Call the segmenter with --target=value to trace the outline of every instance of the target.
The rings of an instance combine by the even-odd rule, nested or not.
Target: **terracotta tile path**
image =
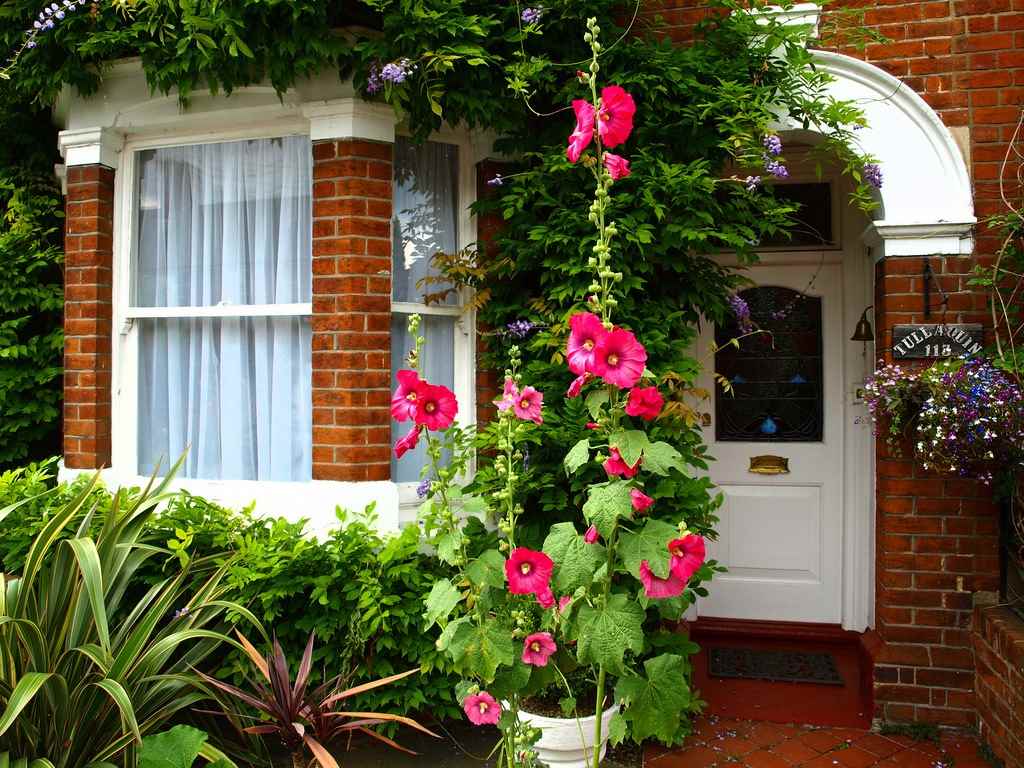
[[[696,720],[694,733],[683,747],[672,750],[658,747],[646,749],[643,768],[742,768],[789,768],[796,766],[815,768],[990,768],[979,754],[977,742],[966,734],[942,733],[940,745],[927,741],[917,741],[901,736],[884,736],[864,730],[828,727],[788,725],[740,720],[719,719],[714,716],[705,716]]]

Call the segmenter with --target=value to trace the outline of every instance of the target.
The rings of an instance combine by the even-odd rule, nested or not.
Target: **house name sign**
[[[896,325],[893,329],[893,358],[897,360],[908,359],[970,357],[978,356],[983,347],[981,324],[931,324],[929,325]]]

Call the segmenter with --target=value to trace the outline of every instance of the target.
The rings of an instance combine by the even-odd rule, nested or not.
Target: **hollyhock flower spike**
[[[567,397],[574,398],[580,395],[584,386],[588,381],[594,377],[589,373],[583,373],[575,378],[571,383],[566,393]]]
[[[703,564],[706,558],[706,548],[704,540],[700,535],[690,533],[679,539],[675,539],[668,543],[668,547],[671,557],[670,567],[673,574],[684,582],[688,581]]]
[[[528,635],[525,639],[521,659],[526,664],[541,667],[546,666],[549,658],[557,650],[557,646],[551,634],[547,632],[538,632]]]
[[[454,394],[448,388],[441,385],[432,385],[421,381],[416,393],[417,403],[415,418],[416,423],[425,426],[431,430],[436,431],[445,429],[451,425],[458,410],[457,401]]]
[[[466,697],[463,704],[464,711],[471,722],[476,725],[494,725],[498,723],[501,713],[501,705],[486,691]]]
[[[513,409],[516,416],[525,421],[532,421],[537,424],[543,424],[542,410],[543,400],[543,394],[531,386],[527,386],[521,392],[514,402]]]
[[[589,312],[575,314],[570,320],[570,334],[567,346],[567,360],[570,371],[580,376],[592,371],[591,367],[594,360],[595,350],[599,342],[609,334],[599,317]]]
[[[643,513],[654,503],[654,499],[646,494],[642,491],[633,487],[630,491],[631,500],[633,509],[638,513]]]
[[[394,447],[394,454],[399,460],[407,452],[413,449],[417,446],[420,435],[421,426],[417,424],[413,426],[411,430],[404,436],[395,442]]]
[[[639,382],[645,368],[647,357],[646,350],[631,332],[624,329],[615,329],[599,339],[594,349],[594,357],[592,365],[593,372],[609,383],[622,389],[633,387]]]
[[[603,464],[605,470],[609,477],[614,476],[619,476],[625,478],[632,478],[637,474],[640,460],[633,466],[628,465],[621,456],[618,449],[614,446],[609,449],[609,456]]]
[[[572,595],[563,595],[558,601],[558,613],[564,613],[568,609],[572,602]]]
[[[613,180],[618,180],[629,177],[631,173],[629,160],[613,153],[604,153],[604,164],[610,175]]]
[[[513,594],[535,594],[539,595],[545,592],[550,592],[549,584],[553,569],[553,562],[549,556],[544,553],[521,547],[517,547],[510,553],[510,557],[505,561],[505,569],[509,587],[509,592]]]
[[[505,381],[502,398],[495,402],[499,411],[506,411],[514,407],[520,395],[514,381],[511,377],[507,377]]]
[[[600,537],[599,533],[597,529],[593,524],[587,530],[584,535],[584,541],[588,544],[593,544],[597,542]]]
[[[567,157],[571,163],[576,163],[584,150],[588,147],[592,140],[595,121],[595,112],[592,104],[586,100],[578,99],[573,101],[573,108],[575,112],[577,121],[576,127],[568,140]]]
[[[662,408],[664,400],[657,388],[653,387],[632,388],[630,391],[625,411],[628,415],[641,418],[647,421],[657,418]]]
[[[643,584],[647,597],[659,599],[676,597],[684,591],[686,582],[678,577],[671,570],[667,578],[657,577],[650,568],[647,559],[640,564],[639,575],[640,580]]]
[[[391,414],[393,419],[400,422],[415,418],[417,398],[417,389],[422,381],[415,370],[399,370],[396,375],[398,385],[391,401]]]
[[[605,147],[613,148],[625,142],[628,138],[633,128],[633,120],[636,110],[636,105],[631,95],[619,86],[613,85],[602,88],[600,110],[598,116],[598,129],[601,140]]]

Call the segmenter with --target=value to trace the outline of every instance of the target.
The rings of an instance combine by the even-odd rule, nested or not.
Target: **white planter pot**
[[[578,719],[556,718],[530,713],[520,709],[519,716],[521,721],[539,729],[541,733],[540,739],[535,746],[540,761],[552,768],[586,768],[593,752],[596,715]],[[602,713],[602,739],[600,755],[602,760],[607,750],[609,722],[619,708],[617,703]]]

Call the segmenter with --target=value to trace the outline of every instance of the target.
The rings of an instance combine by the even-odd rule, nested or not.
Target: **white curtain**
[[[397,302],[423,303],[425,293],[439,292],[442,287],[436,284],[418,287],[417,282],[428,274],[438,274],[431,264],[432,257],[439,251],[451,253],[458,249],[458,223],[460,214],[458,195],[458,146],[433,142],[417,145],[399,137],[395,146],[393,217],[393,299]],[[421,374],[431,382],[454,388],[454,317],[424,314],[420,332],[426,339],[425,358],[422,362]],[[393,386],[397,385],[396,372],[407,366],[406,358],[414,343],[407,330],[408,314],[394,313],[391,333]],[[392,478],[397,482],[414,482],[419,479],[421,467],[427,462],[425,442],[421,442],[417,449],[409,452],[400,460],[392,460]],[[411,425],[394,422],[392,428],[393,439],[397,439],[408,431]],[[459,304],[459,297],[451,294],[444,303],[450,305]],[[460,404],[460,419],[468,415],[461,411],[466,404]]]
[[[133,302],[136,307],[183,307],[180,318],[140,320],[139,341],[139,471],[149,473],[158,462],[173,461],[185,448],[189,449],[182,476],[203,479],[305,480],[311,477],[311,328],[305,317],[263,317],[189,318],[188,307],[309,303],[311,294],[311,146],[307,136],[156,149],[140,153],[138,180],[138,230],[133,262]]]

